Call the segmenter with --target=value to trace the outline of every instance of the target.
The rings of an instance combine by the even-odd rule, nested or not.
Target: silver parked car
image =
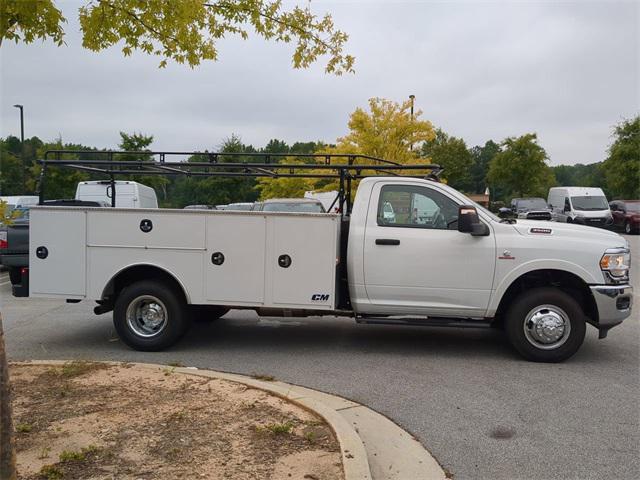
[[[319,200],[302,198],[296,198],[294,199],[269,199],[262,202],[257,202],[254,206],[253,211],[259,211],[286,212],[321,213],[327,213]]]

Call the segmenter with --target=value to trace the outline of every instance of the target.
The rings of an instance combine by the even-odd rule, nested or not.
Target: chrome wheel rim
[[[548,350],[556,349],[563,345],[568,340],[571,329],[571,323],[568,315],[560,308],[554,305],[541,305],[532,309],[525,317],[523,326],[526,339],[534,346],[539,349]]]
[[[167,324],[168,316],[168,312],[163,302],[156,297],[149,295],[143,295],[134,299],[129,305],[126,312],[126,318],[128,327],[137,335],[141,337],[148,338],[156,336],[162,332]]]
[[[631,234],[631,224],[627,222],[625,225],[625,233],[629,234],[630,232]]]

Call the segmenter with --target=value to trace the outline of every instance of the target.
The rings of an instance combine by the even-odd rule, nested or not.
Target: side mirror
[[[473,236],[489,236],[489,230],[488,226],[480,221],[476,208],[471,205],[461,205],[458,210],[458,231],[462,233],[469,233]]]

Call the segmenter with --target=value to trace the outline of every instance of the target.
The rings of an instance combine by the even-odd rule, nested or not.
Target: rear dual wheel
[[[113,319],[115,328],[122,341],[132,348],[142,351],[158,351],[169,347],[176,343],[188,329],[190,320],[183,295],[170,285],[156,281],[138,281],[124,288],[120,293],[114,305]]]
[[[545,287],[530,290],[517,297],[507,311],[505,321],[505,329],[510,342],[517,351],[526,359],[538,362],[560,362],[570,357],[577,352],[584,340],[586,329],[585,315],[580,306],[573,297],[557,288]]]

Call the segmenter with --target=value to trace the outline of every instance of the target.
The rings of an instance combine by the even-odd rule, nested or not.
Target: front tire
[[[586,329],[585,316],[580,306],[573,297],[556,288],[548,287],[531,289],[517,297],[507,310],[505,321],[506,332],[512,346],[527,360],[538,362],[559,362],[567,359],[577,352],[584,340]]]
[[[186,311],[186,305],[182,295],[169,285],[156,281],[139,281],[124,288],[120,293],[115,303],[113,317],[115,329],[124,343],[134,349],[142,351],[157,351],[162,350],[174,344],[184,335],[189,325],[189,317]]]
[[[632,222],[626,221],[624,227],[624,232],[627,234],[631,234],[638,233],[640,232],[640,228],[638,228],[634,229],[631,223]]]

